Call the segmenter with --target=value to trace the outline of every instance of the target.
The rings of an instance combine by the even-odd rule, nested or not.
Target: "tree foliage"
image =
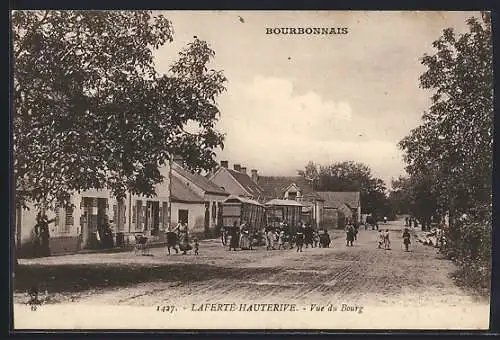
[[[194,170],[209,169],[214,166],[214,147],[223,146],[223,135],[214,128],[219,115],[216,99],[224,90],[225,78],[221,71],[206,68],[216,54],[207,43],[196,38],[181,51],[178,59],[167,74],[159,74],[154,67],[153,51],[174,39],[171,22],[161,15],[155,16],[149,11],[15,11],[12,15],[12,28],[14,79],[13,103],[14,149],[16,187],[25,189],[26,198],[36,203],[50,206],[58,202],[67,203],[68,193],[92,188],[97,189],[109,188],[116,197],[123,197],[127,191],[149,196],[154,194],[154,186],[163,180],[159,170],[173,154],[179,154],[186,160],[186,164]],[[190,121],[200,127],[198,133],[189,133],[184,129]]]
[[[445,213],[449,213],[449,227],[445,229],[446,241],[441,251],[460,265],[457,277],[466,284],[488,290],[490,281],[491,265],[492,194],[493,120],[493,88],[492,35],[489,13],[482,12],[483,20],[472,18],[467,21],[469,32],[457,35],[449,28],[444,30],[442,36],[432,44],[437,51],[432,55],[425,55],[422,59],[422,63],[427,69],[420,79],[421,88],[433,90],[432,104],[422,117],[423,123],[400,142],[400,146],[404,151],[413,191],[420,192],[420,196],[413,195],[419,205],[424,205],[430,198],[435,200],[434,214],[442,217]]]
[[[433,186],[432,178],[426,177],[421,174],[409,177],[400,177],[396,180],[392,180],[392,188],[389,194],[389,199],[396,213],[401,214],[410,214],[421,222],[424,229],[430,227],[431,219],[436,216],[437,206],[437,193],[434,191]]]
[[[319,180],[319,165],[311,161],[305,166],[304,170],[298,170],[298,174],[306,179],[312,186],[316,188],[317,185]]]
[[[493,110],[493,79],[491,27],[489,21],[482,22],[472,17],[468,22],[469,32],[457,36],[451,28],[445,29],[441,37],[433,43],[436,53],[432,55],[425,55],[422,59],[422,63],[427,69],[420,79],[420,87],[433,91],[432,105],[422,118],[423,124],[415,129],[400,142],[400,146],[405,152],[405,159],[407,163],[407,172],[416,179],[421,178],[430,179],[432,191],[436,193],[438,207],[441,212],[449,210],[457,213],[474,210],[480,206],[491,208],[492,180]]]
[[[360,196],[363,213],[372,213],[379,216],[388,214],[388,209],[387,198],[385,194],[386,188],[385,183],[380,179],[374,177],[371,172],[371,169],[365,164],[352,161],[335,162],[329,165],[320,165],[310,162],[306,165],[305,169],[297,172],[306,178],[315,178],[315,189],[319,191],[343,191],[360,192]]]

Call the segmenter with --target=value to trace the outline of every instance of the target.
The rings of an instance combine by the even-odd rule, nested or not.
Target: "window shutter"
[[[55,209],[55,226],[58,231],[60,231],[60,210],[58,206],[56,206]]]
[[[122,215],[122,220],[124,226],[126,223],[126,206],[127,205],[123,204]]]
[[[163,226],[163,207],[160,201],[159,203],[159,207],[158,212],[159,216],[158,216],[159,218],[160,226]]]
[[[132,207],[132,223],[136,223],[136,207],[134,204]]]
[[[115,203],[113,206],[113,222],[116,224],[114,225],[118,225],[118,217],[117,206]]]

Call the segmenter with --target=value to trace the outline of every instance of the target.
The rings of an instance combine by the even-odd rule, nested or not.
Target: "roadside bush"
[[[445,235],[446,241],[441,250],[449,258],[459,265],[459,270],[456,274],[456,279],[466,285],[484,292],[489,292],[490,288],[491,274],[491,264],[492,256],[491,252],[492,244],[492,222],[491,215],[477,220],[457,220],[447,231]]]

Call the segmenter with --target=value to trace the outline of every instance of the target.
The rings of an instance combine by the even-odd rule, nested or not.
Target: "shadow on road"
[[[92,289],[122,287],[140,283],[157,281],[164,282],[191,282],[215,279],[234,278],[242,275],[251,277],[255,279],[265,278],[279,269],[273,268],[254,268],[250,269],[228,268],[202,264],[171,264],[146,266],[126,264],[121,265],[93,264],[78,265],[73,264],[69,265],[19,265],[14,281],[14,292],[25,292],[35,286],[39,291],[56,292],[79,292]]]

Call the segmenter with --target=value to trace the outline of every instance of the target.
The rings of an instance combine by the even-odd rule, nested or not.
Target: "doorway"
[[[205,234],[208,235],[210,231],[209,224],[210,226],[210,202],[205,202],[205,211],[204,222],[204,226]]]
[[[151,231],[151,235],[156,237],[159,233],[159,225],[160,221],[159,210],[159,202],[157,201],[147,201],[146,206],[146,212],[147,210],[145,225],[146,223],[146,229]]]
[[[97,233],[99,223],[104,223],[105,221],[109,221],[107,213],[108,200],[106,198],[82,197],[81,206],[82,210],[82,214],[80,222],[83,241],[83,248],[88,249],[98,248]]]
[[[179,209],[178,212],[178,218],[179,222],[184,224],[188,224],[188,210],[186,209]]]

